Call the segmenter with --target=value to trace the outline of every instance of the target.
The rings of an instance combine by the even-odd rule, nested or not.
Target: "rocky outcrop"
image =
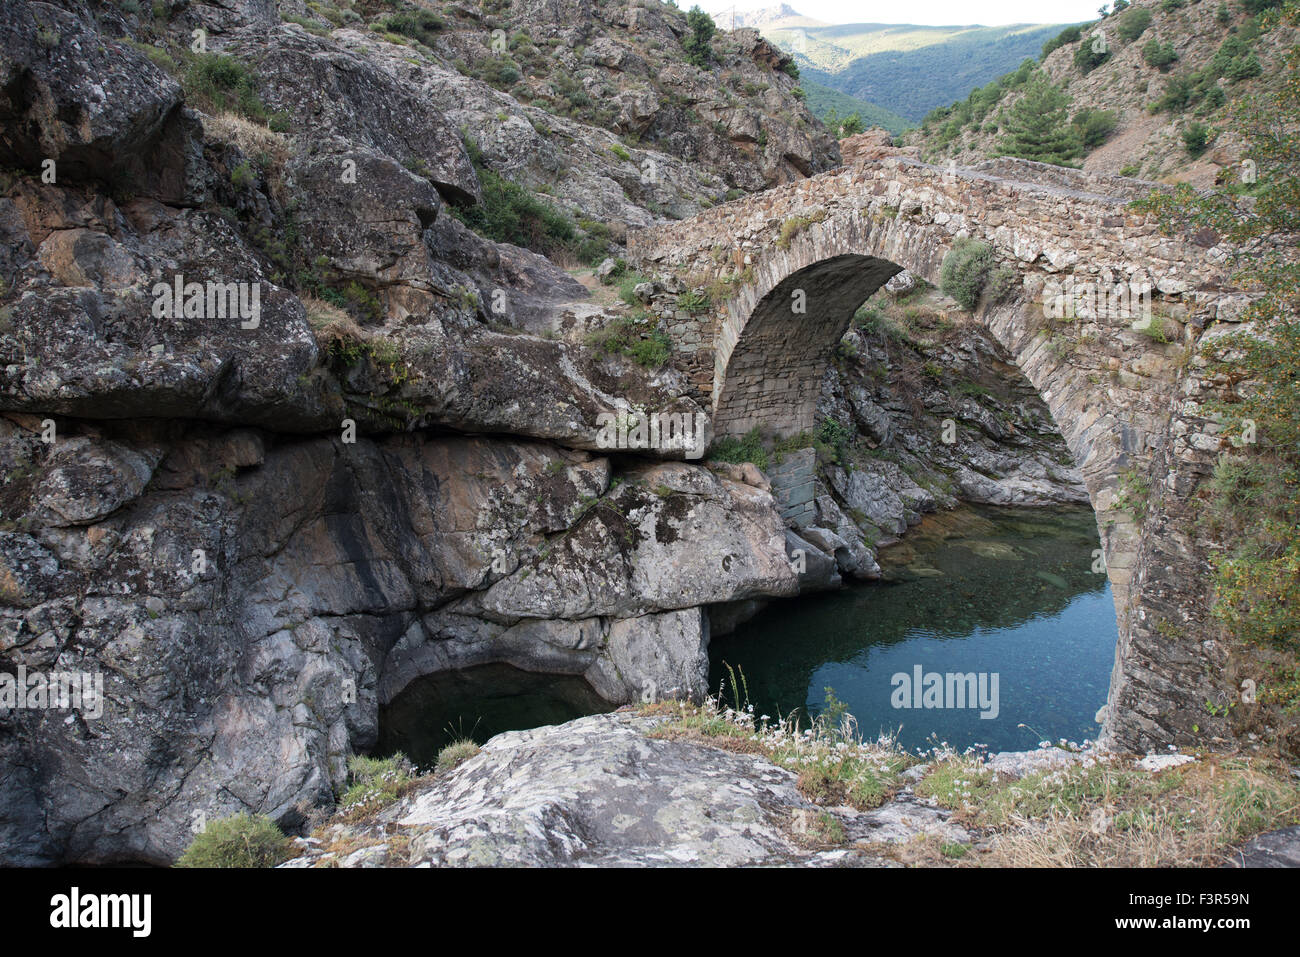
[[[194,818],[251,810],[294,826],[308,807],[330,802],[344,780],[346,756],[376,743],[378,710],[416,676],[495,661],[536,672],[581,675],[610,703],[702,694],[707,681],[705,602],[795,592],[770,495],[680,463],[631,471],[613,480],[609,460],[544,444],[468,438],[292,439],[253,429],[228,431],[164,424],[80,424],[51,447],[39,441],[40,422],[19,416],[0,420],[0,454],[7,468],[2,511],[10,529],[0,535],[0,647],[8,663],[34,671],[73,670],[105,675],[105,711],[95,719],[60,711],[17,711],[0,718],[8,860],[15,863],[57,860],[166,862],[186,845]],[[537,592],[525,582],[545,577],[553,585]],[[38,835],[17,836],[39,820]]]
[[[197,162],[193,135],[198,119],[183,110],[179,84],[140,53],[125,44],[105,43],[93,26],[70,11],[50,3],[5,0],[0,6],[0,166],[34,168],[61,179],[90,178],[108,185],[132,182],[138,194],[169,202],[192,202],[198,198],[193,176]]]
[[[298,844],[304,852],[284,866],[740,866],[773,865],[834,866],[895,866],[871,848],[908,842],[924,835],[947,841],[969,842],[971,836],[948,820],[949,813],[908,796],[866,813],[842,806],[825,812],[798,792],[795,775],[758,754],[734,753],[686,741],[648,737],[646,733],[665,720],[623,713],[587,717],[561,725],[499,735],[486,743],[479,754],[449,774],[432,779],[361,824],[328,826],[321,834],[340,850],[329,849],[318,839]],[[821,816],[837,822],[843,847],[818,838],[809,823]]]

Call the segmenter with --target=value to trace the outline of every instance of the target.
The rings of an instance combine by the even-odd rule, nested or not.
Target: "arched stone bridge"
[[[1134,749],[1206,743],[1229,734],[1226,723],[1206,714],[1205,701],[1227,701],[1225,662],[1209,621],[1207,544],[1197,539],[1194,495],[1224,441],[1214,423],[1201,416],[1200,346],[1238,318],[1246,299],[1230,282],[1229,250],[1211,233],[1169,238],[1127,205],[1154,187],[1128,178],[1105,177],[1019,160],[996,160],[971,169],[939,168],[902,155],[890,155],[748,197],[630,237],[629,258],[645,274],[676,277],[694,289],[724,282],[732,292],[696,333],[680,342],[696,384],[712,401],[715,435],[741,434],[755,426],[785,436],[812,426],[824,370],[858,306],[902,268],[937,285],[943,259],[958,239],[971,236],[992,246],[1003,274],[998,295],[985,294],[974,316],[1004,347],[1045,400],[1082,473],[1096,513],[1121,629],[1103,730],[1105,741]],[[1103,307],[1065,323],[1050,320],[1043,301],[1084,283],[1101,294]],[[1169,342],[1134,328],[1142,315],[1104,308],[1105,296],[1117,290],[1146,299]],[[1116,503],[1126,471],[1146,478],[1151,488],[1142,525]]]

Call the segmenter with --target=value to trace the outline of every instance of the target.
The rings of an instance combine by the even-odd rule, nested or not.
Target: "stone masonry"
[[[1206,714],[1205,701],[1227,701],[1223,653],[1209,618],[1207,546],[1188,519],[1196,513],[1195,493],[1227,439],[1200,408],[1211,384],[1201,379],[1200,345],[1234,324],[1249,296],[1230,281],[1232,251],[1211,232],[1170,237],[1127,205],[1157,186],[1128,178],[1096,176],[1021,160],[999,159],[971,169],[942,168],[896,152],[751,196],[629,237],[629,257],[637,269],[700,289],[727,289],[711,315],[715,435],[740,435],[754,427],[785,437],[812,427],[822,373],[859,305],[902,268],[937,285],[944,256],[967,236],[991,245],[999,266],[975,313],[1044,397],[1082,474],[1095,510],[1121,634],[1102,730],[1105,742],[1134,749],[1211,743],[1229,734],[1224,722]],[[1124,484],[1135,477],[1150,484],[1146,513],[1140,526],[1119,502]],[[1059,307],[1073,297],[1079,305],[1072,315]],[[1113,306],[1116,292],[1132,299]]]

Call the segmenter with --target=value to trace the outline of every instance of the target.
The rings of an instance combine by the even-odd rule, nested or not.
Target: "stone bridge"
[[[694,382],[712,403],[715,435],[736,435],[757,427],[781,436],[812,426],[824,372],[857,307],[903,268],[938,286],[942,261],[957,240],[971,236],[992,246],[1000,273],[974,312],[1044,398],[1085,480],[1096,514],[1119,621],[1120,641],[1102,728],[1105,741],[1133,749],[1199,744],[1231,736],[1225,722],[1206,714],[1205,701],[1227,701],[1226,658],[1208,616],[1208,543],[1197,539],[1195,493],[1225,442],[1216,424],[1201,415],[1200,400],[1211,386],[1199,378],[1201,345],[1231,326],[1247,299],[1228,279],[1230,251],[1210,232],[1169,238],[1127,205],[1154,185],[1006,158],[968,169],[942,168],[896,153],[776,188],[631,236],[628,256],[638,270],[693,287],[729,291],[694,329],[679,316],[671,330]],[[1143,522],[1117,503],[1126,474],[1150,485]],[[1063,296],[1078,301],[1077,317],[1057,319]],[[1146,311],[1163,334],[1142,331]]]

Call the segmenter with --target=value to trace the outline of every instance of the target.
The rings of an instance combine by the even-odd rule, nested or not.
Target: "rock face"
[[[66,178],[95,177],[107,182],[132,181],[140,193],[169,203],[194,199],[189,175],[196,158],[193,148],[194,115],[183,112],[179,84],[130,46],[103,43],[93,26],[57,4],[3,0],[0,13],[0,162],[6,167],[42,168],[50,160],[56,175]]]
[[[1230,863],[1236,867],[1295,868],[1300,867],[1300,827],[1290,827],[1263,834],[1251,839],[1234,854]]]
[[[0,647],[11,665],[106,674],[103,717],[66,722],[64,712],[18,711],[4,717],[0,751],[12,773],[4,777],[8,860],[166,861],[183,848],[195,813],[215,817],[246,808],[292,824],[344,782],[346,755],[374,746],[378,709],[415,677],[446,669],[500,661],[531,671],[583,675],[610,704],[703,692],[707,679],[707,624],[699,604],[795,592],[795,577],[766,537],[781,534],[768,493],[718,480],[699,466],[667,465],[627,474],[612,491],[609,460],[536,443],[410,436],[347,443],[319,438],[288,440],[255,430],[188,432],[165,426],[83,426],[49,448],[23,426],[0,419],[0,445],[9,474],[24,477],[5,488],[5,515],[26,515],[20,530],[0,534],[0,576],[9,605],[0,610]],[[526,571],[556,578],[555,590],[522,590]],[[625,584],[596,587],[618,568]],[[17,833],[41,819],[38,836]],[[700,550],[695,541],[716,541],[716,551]]]

